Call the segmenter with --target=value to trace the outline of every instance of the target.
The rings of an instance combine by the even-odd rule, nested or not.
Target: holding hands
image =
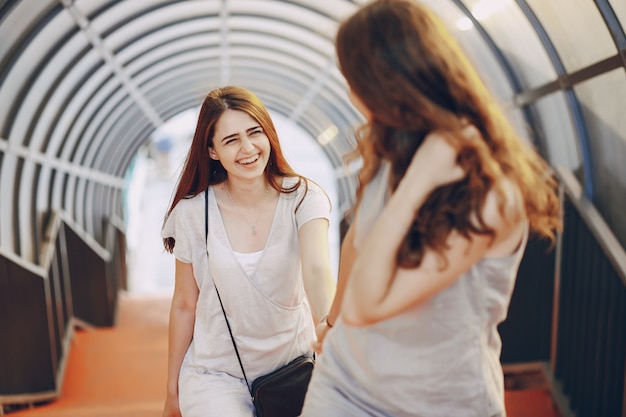
[[[322,353],[322,348],[323,342],[330,327],[324,322],[317,324],[316,329],[317,341],[313,342],[313,346],[312,346],[316,354],[318,355]]]

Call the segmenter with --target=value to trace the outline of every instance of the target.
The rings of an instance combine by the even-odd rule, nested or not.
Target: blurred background
[[[78,329],[118,329],[129,298],[140,301],[170,298],[173,279],[173,259],[164,255],[158,232],[189,142],[201,100],[212,87],[235,83],[253,90],[269,108],[277,124],[283,147],[293,167],[322,184],[333,200],[331,243],[335,269],[346,215],[354,201],[359,160],[347,167],[343,157],[354,148],[354,129],[363,121],[348,100],[346,85],[335,63],[334,38],[339,23],[363,4],[363,0],[0,0],[0,406],[0,413],[25,405],[59,399],[71,357],[82,334]],[[563,191],[565,229],[551,251],[543,241],[531,241],[522,264],[507,321],[500,327],[503,343],[502,362],[513,386],[527,373],[540,374],[543,388],[565,416],[625,416],[626,334],[626,163],[626,0],[421,0],[439,14],[466,51],[520,133],[553,167]],[[148,303],[133,311],[148,312],[155,303]]]

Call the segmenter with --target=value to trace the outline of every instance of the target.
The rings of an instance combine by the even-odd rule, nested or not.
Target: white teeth
[[[237,161],[241,164],[245,165],[250,164],[258,160],[259,156],[260,155],[256,155],[249,158],[244,159]]]

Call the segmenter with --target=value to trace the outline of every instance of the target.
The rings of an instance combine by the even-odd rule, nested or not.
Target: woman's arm
[[[184,356],[192,339],[195,317],[195,312],[199,291],[194,277],[192,264],[176,260],[175,281],[175,287],[170,311],[169,326],[169,337],[166,403],[164,408],[163,417],[180,416],[178,401],[178,379]]]
[[[299,230],[299,236],[300,254],[302,262],[302,271],[304,283],[304,287],[312,309],[313,319],[316,323],[328,312],[335,293],[335,284],[330,265],[330,259],[328,237],[328,219],[317,218],[309,221],[302,225]]]
[[[338,274],[336,293],[330,310],[328,314],[328,322],[331,326],[335,324],[339,316],[347,282],[350,273],[352,269],[357,255],[357,251],[354,245],[354,227],[350,226],[344,237],[341,247],[340,260]]]
[[[367,235],[349,277],[342,309],[342,318],[348,325],[368,325],[394,316],[426,300],[447,287],[487,254],[488,250],[501,243],[514,241],[511,234],[521,235],[523,221],[516,210],[516,214],[511,216],[514,220],[506,219],[501,216],[498,205],[499,196],[494,189],[489,193],[482,213],[487,225],[494,229],[495,237],[473,234],[468,239],[453,231],[447,238],[448,248],[442,253],[448,261],[445,268],[436,252],[427,249],[419,267],[408,269],[398,268],[396,264],[397,251],[417,212],[431,192],[439,186],[459,180],[465,175],[460,167],[456,165],[456,151],[440,134],[430,134],[414,157],[403,179]],[[512,203],[514,209],[520,206]]]
[[[318,354],[322,352],[322,345],[330,326],[334,326],[340,314],[342,302],[349,274],[352,268],[357,252],[354,246],[354,227],[350,226],[344,237],[341,247],[337,284],[335,296],[328,314],[326,321],[319,323],[316,328],[317,338],[317,342],[314,346],[315,350]]]

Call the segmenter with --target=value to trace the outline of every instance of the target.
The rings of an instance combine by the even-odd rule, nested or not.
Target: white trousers
[[[179,384],[179,403],[182,417],[255,417],[254,408],[245,381],[224,373],[200,373],[188,368],[181,373]]]

